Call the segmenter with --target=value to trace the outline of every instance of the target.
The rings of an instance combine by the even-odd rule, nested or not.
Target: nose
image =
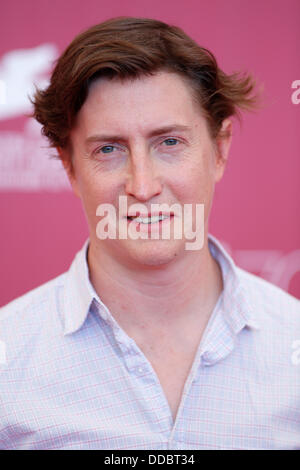
[[[126,194],[133,197],[137,200],[144,202],[148,201],[155,196],[159,195],[162,190],[162,185],[160,176],[155,166],[155,162],[152,160],[150,155],[143,152],[143,154],[135,155],[135,157],[130,160],[128,172],[125,187]]]

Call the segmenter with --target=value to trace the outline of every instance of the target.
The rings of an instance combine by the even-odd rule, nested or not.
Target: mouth
[[[170,220],[174,217],[174,213],[166,213],[150,214],[152,213],[146,214],[140,214],[138,213],[134,215],[128,215],[127,218],[128,222],[134,222],[138,224],[149,225],[155,224],[159,224],[166,220]]]

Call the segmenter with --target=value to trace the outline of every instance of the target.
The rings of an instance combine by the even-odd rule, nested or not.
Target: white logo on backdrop
[[[0,130],[0,190],[25,191],[32,191],[70,189],[68,181],[60,162],[50,157],[55,151],[49,149],[47,140],[40,135],[41,126],[31,118],[25,117],[25,123],[22,131],[10,130]],[[36,86],[43,89],[49,82],[49,73],[54,61],[58,55],[58,50],[54,44],[44,44],[31,49],[14,50],[7,53],[0,59],[0,90],[1,94],[0,107],[0,122],[6,120],[27,115],[32,112],[32,106],[28,97],[33,95]]]
[[[55,46],[51,44],[46,44],[30,49],[23,49],[10,51],[3,56],[0,62],[0,79],[5,85],[5,95],[0,108],[0,119],[6,119],[18,116],[27,113],[31,112],[31,105],[27,95],[31,96],[34,91],[34,83],[39,87],[44,88],[48,82],[47,76],[45,76],[57,55],[57,50]]]

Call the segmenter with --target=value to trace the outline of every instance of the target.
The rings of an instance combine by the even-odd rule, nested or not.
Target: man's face
[[[178,74],[164,72],[160,72],[155,75],[132,80],[125,80],[101,78],[91,84],[88,96],[77,116],[75,125],[70,135],[73,151],[74,175],[70,177],[73,190],[81,198],[89,226],[91,246],[123,262],[133,265],[159,265],[168,263],[186,253],[185,246],[186,238],[157,239],[100,239],[96,236],[96,227],[100,219],[96,213],[97,207],[101,204],[112,204],[116,209],[117,216],[126,224],[132,223],[127,218],[131,206],[136,203],[142,203],[151,213],[151,204],[178,204],[183,208],[185,204],[204,204],[205,234],[213,196],[215,182],[222,177],[231,138],[224,139],[215,147],[210,137],[206,120],[193,100],[189,86]],[[119,196],[126,196],[128,212],[123,214],[119,207]],[[175,214],[159,223],[160,227],[164,224],[171,224],[171,235],[175,217],[180,216]],[[224,121],[224,125],[229,129],[231,122]],[[140,224],[141,230],[147,230],[145,225]]]

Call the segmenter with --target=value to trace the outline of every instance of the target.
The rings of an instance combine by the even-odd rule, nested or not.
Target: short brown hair
[[[235,115],[240,119],[240,109],[250,110],[256,108],[257,98],[253,93],[255,82],[249,73],[243,76],[236,72],[228,76],[218,67],[215,57],[209,50],[200,46],[179,28],[154,19],[127,17],[118,17],[106,21],[90,28],[77,36],[59,58],[52,74],[50,84],[46,90],[37,90],[32,100],[34,107],[33,117],[42,125],[42,132],[48,139],[51,147],[68,148],[70,131],[74,123],[74,119],[87,97],[90,83],[95,79],[101,76],[124,79],[129,78],[137,78],[142,75],[149,75],[162,70],[179,73],[190,85],[194,95],[208,121],[212,139],[218,135],[223,121],[227,117]]]

